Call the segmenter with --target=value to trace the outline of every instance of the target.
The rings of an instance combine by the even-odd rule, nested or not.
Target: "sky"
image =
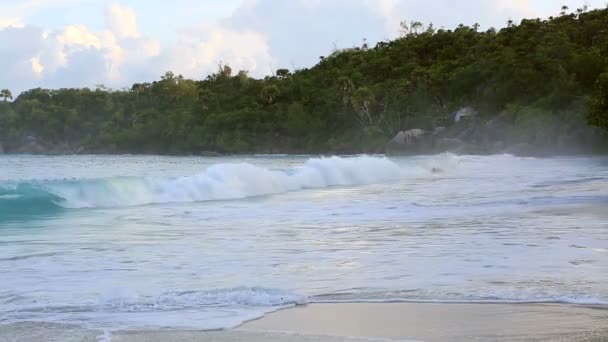
[[[264,77],[279,68],[296,69],[313,66],[320,56],[329,54],[332,50],[361,45],[364,39],[371,44],[399,36],[399,22],[416,20],[437,27],[452,28],[461,23],[471,25],[478,22],[482,29],[504,27],[509,19],[519,22],[523,18],[544,18],[558,14],[563,4],[573,10],[586,5],[590,8],[606,8],[606,0],[396,0],[117,0],[0,0],[0,88],[8,88],[15,94],[31,88],[94,87],[101,84],[117,89],[129,87],[134,83],[153,81],[169,70],[189,78],[202,79],[217,70],[220,63],[227,64],[234,70],[247,70],[253,77]]]

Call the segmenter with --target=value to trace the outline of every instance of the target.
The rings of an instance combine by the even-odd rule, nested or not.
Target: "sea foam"
[[[180,203],[236,199],[277,194],[307,189],[315,189],[336,186],[355,186],[395,181],[415,172],[430,173],[416,168],[406,170],[393,161],[385,157],[359,156],[350,158],[334,157],[309,159],[302,166],[292,169],[278,170],[268,169],[248,163],[222,164],[215,164],[198,174],[173,178],[135,177],[118,177],[99,179],[62,180],[27,182],[21,183],[0,189],[1,200],[0,207],[12,205],[14,210],[19,206],[27,206],[33,203],[69,208],[127,207],[132,206],[163,203]]]

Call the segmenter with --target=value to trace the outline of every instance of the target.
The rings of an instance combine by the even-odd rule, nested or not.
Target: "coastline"
[[[317,303],[281,310],[266,315],[256,320],[246,322],[236,329],[209,331],[183,330],[118,331],[108,332],[89,330],[71,325],[44,323],[18,323],[0,326],[0,341],[96,341],[111,342],[200,341],[294,341],[298,342],[323,341],[470,341],[602,341],[608,338],[608,306],[584,306],[569,304],[507,304],[475,303],[471,304],[455,303]]]
[[[592,340],[608,338],[608,306],[584,306],[568,304],[529,304],[459,303],[320,303],[269,314],[259,319],[245,324],[238,329],[244,331],[276,331],[302,334],[350,337],[372,339],[428,341],[464,341],[479,340],[483,341],[550,340]]]
[[[532,153],[514,153],[510,151],[505,151],[481,153],[477,152],[473,153],[464,153],[457,151],[444,150],[436,151],[432,150],[415,153],[400,153],[388,152],[384,150],[351,150],[345,151],[323,150],[309,150],[307,151],[283,151],[261,152],[223,153],[211,151],[200,153],[173,153],[151,152],[126,152],[122,151],[116,152],[108,152],[90,151],[75,153],[24,153],[8,152],[0,153],[0,157],[8,157],[31,156],[41,157],[94,156],[106,157],[111,156],[135,156],[158,157],[189,157],[212,158],[232,157],[271,156],[346,156],[369,155],[383,155],[387,157],[417,157],[438,155],[446,153],[461,156],[480,156],[511,155],[515,157],[530,158],[567,158],[590,157],[608,157],[608,152],[587,151],[571,153],[565,152],[558,152],[548,153],[544,152]]]

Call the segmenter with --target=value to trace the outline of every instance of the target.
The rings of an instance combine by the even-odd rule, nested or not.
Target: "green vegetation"
[[[556,134],[589,124],[608,128],[608,10],[578,10],[569,15],[564,8],[559,16],[546,19],[523,20],[518,26],[510,21],[505,29],[479,32],[479,25],[461,26],[453,30],[438,29],[415,22],[402,24],[403,36],[395,40],[335,51],[311,68],[293,71],[278,69],[275,75],[260,79],[250,78],[245,70],[235,73],[227,64],[202,81],[189,80],[168,71],[158,82],[133,84],[130,90],[90,89],[34,89],[22,93],[12,103],[10,91],[4,89],[0,96],[0,138],[6,146],[32,135],[46,142],[83,146],[90,152],[169,153],[198,153],[205,150],[232,153],[261,152],[369,152],[381,150],[388,139],[401,130],[413,128],[430,129],[454,124],[449,114],[465,106],[476,108],[482,120],[508,116],[514,124],[508,133],[512,141],[524,141],[534,144],[555,144]]]

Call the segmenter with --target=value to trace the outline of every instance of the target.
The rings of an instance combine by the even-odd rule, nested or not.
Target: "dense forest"
[[[500,118],[509,123],[501,128],[500,137],[507,143],[526,143],[536,146],[557,146],[565,135],[585,140],[585,152],[606,152],[608,144],[608,9],[578,9],[573,12],[564,7],[554,18],[524,20],[518,24],[510,21],[500,30],[480,31],[478,24],[450,29],[440,29],[417,22],[401,22],[402,36],[370,46],[364,41],[361,46],[333,51],[312,67],[298,70],[281,69],[263,79],[250,78],[247,71],[234,71],[227,65],[220,65],[217,72],[202,80],[193,80],[168,72],[155,82],[134,84],[130,89],[114,90],[100,86],[95,89],[32,89],[14,97],[6,88],[0,95],[0,143],[8,153],[33,140],[45,146],[64,146],[65,150],[85,153],[154,153],[197,154],[208,150],[222,153],[317,152],[379,152],[397,132],[412,129],[432,131],[440,127],[448,131],[461,129],[457,127]],[[454,123],[453,113],[464,107],[474,108],[476,116],[465,123]]]

